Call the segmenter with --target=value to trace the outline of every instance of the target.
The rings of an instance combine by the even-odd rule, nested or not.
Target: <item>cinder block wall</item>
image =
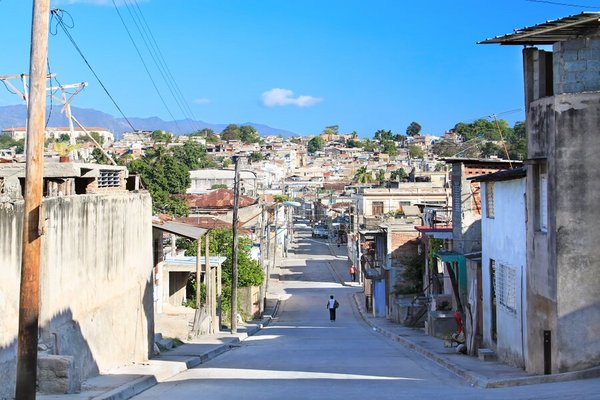
[[[574,93],[588,91],[596,91],[600,90],[600,33],[599,35],[562,42],[555,43],[553,50],[554,94]]]
[[[54,353],[74,356],[77,372],[82,378],[136,361],[147,360],[152,344],[153,328],[151,199],[148,193],[123,193],[107,195],[82,195],[47,199],[44,204],[47,219],[42,249],[40,334],[42,342]],[[0,387],[0,398],[14,396],[17,339],[23,202],[0,204],[0,262],[2,274],[0,281],[0,308],[3,313],[0,323],[0,373],[3,383]]]

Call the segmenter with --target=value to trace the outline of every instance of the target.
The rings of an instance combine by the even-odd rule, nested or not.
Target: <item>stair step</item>
[[[492,349],[482,348],[481,347],[478,351],[478,358],[482,361],[493,361],[497,360],[497,357],[495,353]]]

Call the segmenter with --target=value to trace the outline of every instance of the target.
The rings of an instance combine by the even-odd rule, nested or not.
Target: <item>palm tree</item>
[[[368,183],[372,181],[372,172],[368,171],[366,166],[361,166],[356,172],[353,178],[353,181],[357,183],[364,183],[362,184]]]

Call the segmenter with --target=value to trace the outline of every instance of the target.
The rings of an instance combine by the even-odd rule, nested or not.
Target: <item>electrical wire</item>
[[[119,112],[133,131],[137,131],[136,130],[128,118],[126,117],[121,108],[117,103],[88,61],[79,47],[70,33],[68,29],[74,27],[74,23],[72,18],[69,13],[64,10],[60,9],[52,9],[51,12],[52,19],[56,18],[57,27],[59,25],[83,60],[105,92]],[[71,25],[66,25],[64,21],[64,14],[68,15],[72,22]]]
[[[172,80],[168,79],[166,64],[162,58],[162,60],[156,49],[156,42],[153,43],[150,37],[149,31],[149,27],[143,23],[142,19],[139,15],[140,10],[138,5],[139,12],[131,5],[128,0],[124,0],[124,4],[125,4],[129,14],[134,23],[137,30],[145,46],[167,87],[177,106],[185,118],[192,119],[190,115],[186,111],[184,106],[185,100],[181,101],[181,96],[177,96],[176,91],[176,85]]]
[[[564,6],[580,8],[591,9],[599,9],[600,7],[580,5],[576,4],[562,3],[544,0],[525,0],[529,2],[542,3],[554,5]]]
[[[171,111],[167,105],[161,93],[157,86],[155,81],[150,72],[146,63],[143,58],[141,53],[129,29],[126,24],[124,19],[116,4],[115,0],[111,0],[118,15],[136,51],[145,70],[148,75],[150,80],[156,91],[163,105],[175,124],[180,133],[183,133]]]
[[[52,114],[53,106],[53,96],[52,98],[53,93],[51,92],[49,98],[50,96],[50,106],[47,118],[45,124],[45,129],[47,128]],[[50,85],[52,88],[52,75],[50,66],[49,57],[47,57],[47,72],[50,79]]]
[[[197,123],[197,118],[189,105],[189,103],[185,101],[185,97],[181,91],[179,86],[166,62],[162,52],[151,30],[141,9],[137,0],[133,0],[136,7],[143,23],[146,27],[152,42],[164,66],[168,76],[169,76],[176,90],[187,110],[191,116],[195,124],[197,129],[200,130],[200,126]]]

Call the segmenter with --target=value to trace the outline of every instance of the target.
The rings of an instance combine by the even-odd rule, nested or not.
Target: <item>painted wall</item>
[[[44,205],[47,219],[42,247],[40,333],[40,342],[48,346],[50,352],[74,356],[78,373],[82,378],[136,361],[146,360],[151,349],[153,333],[152,271],[153,265],[152,250],[151,199],[148,193],[124,193],[108,195],[83,195],[46,199]],[[22,218],[23,203],[0,203],[0,260],[3,277],[0,281],[0,308],[3,313],[0,323],[0,375],[6,384],[0,385],[0,398],[14,396],[16,345],[18,321]]]
[[[483,332],[484,346],[495,349],[499,359],[512,365],[524,368],[525,349],[527,344],[523,332],[526,332],[524,313],[527,307],[526,299],[522,290],[526,285],[524,272],[527,264],[526,249],[526,233],[525,200],[526,178],[493,182],[493,198],[494,218],[488,217],[487,193],[491,182],[481,183],[483,205],[482,228],[482,270],[483,318]],[[496,306],[497,342],[492,340],[492,309],[491,290],[493,283],[490,276],[490,260],[494,260],[496,268]],[[503,305],[500,301],[502,286],[498,281],[501,275],[501,267],[505,275],[505,287],[503,293],[507,297]]]

